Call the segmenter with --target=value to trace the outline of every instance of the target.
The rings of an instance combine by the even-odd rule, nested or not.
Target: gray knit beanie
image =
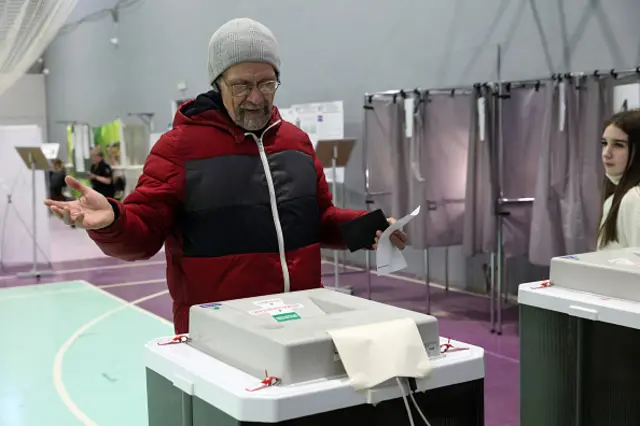
[[[209,81],[213,86],[216,79],[227,69],[231,66],[243,62],[266,62],[272,65],[279,75],[280,62],[277,41],[271,31],[264,25],[249,18],[238,18],[223,24],[212,36],[209,43],[209,60],[208,67]]]

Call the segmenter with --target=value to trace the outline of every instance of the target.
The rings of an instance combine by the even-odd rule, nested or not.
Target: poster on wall
[[[333,101],[331,102],[323,102],[291,105],[291,108],[295,114],[294,120],[296,120],[296,125],[308,134],[315,148],[319,140],[344,139],[344,110],[342,101]]]
[[[615,113],[632,109],[640,108],[640,83],[634,83],[630,84],[615,86],[613,92],[613,101],[614,113]]]
[[[279,108],[279,112],[283,120],[293,124],[297,126],[297,117],[295,112],[293,108]]]
[[[314,147],[317,143],[318,139],[317,118],[317,109],[316,104],[300,104],[296,105],[292,105],[291,109],[293,110],[294,114],[295,125],[305,132],[309,137]]]
[[[292,105],[291,108],[295,114],[296,125],[308,134],[315,149],[319,140],[331,140],[344,138],[344,112],[343,101],[334,101],[330,102],[322,102]],[[336,180],[340,183],[344,183],[344,168],[336,168]],[[327,182],[333,182],[333,169],[329,168],[325,168],[325,175]]]
[[[323,140],[344,139],[344,110],[342,101],[336,101],[318,104],[318,136],[319,140]]]

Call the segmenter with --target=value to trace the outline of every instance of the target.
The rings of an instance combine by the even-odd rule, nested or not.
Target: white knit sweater
[[[617,232],[618,242],[613,241],[598,250],[608,250],[631,247],[640,247],[640,187],[636,186],[631,189],[623,196],[618,213],[617,220]],[[604,202],[601,227],[610,210],[613,196],[611,196]],[[609,176],[609,178],[614,184],[618,184],[619,180],[614,177]]]

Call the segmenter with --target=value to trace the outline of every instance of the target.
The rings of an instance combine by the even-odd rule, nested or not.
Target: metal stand
[[[365,272],[367,276],[367,299],[371,300],[372,296],[371,273],[371,250],[366,250],[365,255]],[[367,196],[366,201],[365,199],[366,209],[369,212],[371,209],[371,205],[375,202]],[[368,180],[364,183],[368,188]]]
[[[497,212],[497,231],[498,241],[496,259],[496,269],[495,276],[497,279],[497,291],[492,296],[497,300],[497,329],[493,330],[499,335],[502,335],[502,300],[501,293],[503,282],[504,253],[503,240],[503,224],[501,212]]]
[[[425,275],[426,300],[426,313],[429,314],[431,313],[431,304],[430,281],[430,274],[429,253],[429,249],[424,249],[423,252],[424,271]]]
[[[497,57],[498,90],[496,104],[496,119],[491,119],[494,126],[493,137],[496,141],[492,150],[492,154],[496,169],[493,181],[497,197],[494,202],[494,209],[496,233],[496,254],[492,253],[491,270],[491,332],[502,335],[502,325],[503,303],[506,304],[508,288],[505,282],[506,275],[505,270],[504,239],[503,226],[505,217],[511,214],[504,209],[509,205],[534,202],[534,198],[519,198],[511,199],[505,198],[502,189],[504,184],[503,167],[504,162],[503,101],[510,98],[509,92],[500,80],[501,62],[501,46],[498,44]]]
[[[129,112],[127,116],[137,116],[147,127],[147,128],[151,134],[152,133],[154,129],[153,120],[155,113],[151,112],[139,112],[133,113]]]
[[[575,426],[583,426],[582,417],[583,383],[583,377],[582,373],[583,367],[584,343],[584,319],[580,318],[576,318],[577,322],[576,339],[576,392],[575,399],[576,397],[575,406]]]
[[[349,287],[340,288],[339,283],[340,274],[339,267],[339,251],[334,249],[333,252],[333,270],[334,282],[334,290],[343,292],[348,294],[352,294],[352,289]],[[333,145],[332,162],[332,169],[333,173],[332,184],[332,191],[334,195],[338,193],[337,190],[337,167],[338,147],[337,143]]]
[[[375,110],[371,102],[372,98],[368,96],[365,96],[363,108],[365,111],[364,115],[363,142],[363,173],[364,181],[365,203],[365,208],[368,213],[371,209],[371,205],[375,204],[370,192],[368,161],[368,153],[367,149],[368,143],[368,134],[367,130],[368,126],[367,121],[367,110]],[[365,270],[367,281],[367,299],[372,300],[371,251],[366,249],[365,256]]]
[[[445,292],[448,293],[449,291],[449,246],[445,246],[445,263],[444,261],[445,268],[445,272],[444,270],[445,276]]]
[[[346,167],[355,143],[355,139],[341,139],[337,140],[319,140],[316,149],[316,155],[325,168],[330,166],[333,172],[332,187],[332,192],[335,197],[338,193],[338,188],[337,169]],[[326,287],[328,288],[348,294],[352,294],[352,288],[349,286],[340,287],[340,250],[333,250],[333,274],[334,283],[333,287]],[[362,271],[346,271],[345,273],[359,273]],[[344,181],[342,184],[344,189]]]
[[[491,333],[495,332],[495,294],[496,272],[495,274],[496,266],[496,254],[492,252],[490,255],[490,311]]]
[[[501,80],[501,47],[498,43],[497,50],[497,69],[498,90],[496,104],[497,121],[492,119],[494,126],[493,138],[495,142],[493,152],[493,158],[495,162],[494,173],[497,168],[497,175],[493,182],[496,186],[494,194],[497,193],[498,197],[494,199],[494,208],[496,232],[496,238],[497,252],[494,259],[496,270],[494,274],[494,279],[496,279],[497,295],[493,291],[491,297],[493,298],[497,297],[497,329],[493,326],[491,331],[501,335],[502,330],[502,302],[501,298],[503,255],[503,241],[502,224],[503,226],[501,205],[499,201],[503,197],[502,188],[502,147],[503,143],[502,132],[502,106],[503,86]]]
[[[39,278],[43,276],[53,275],[53,270],[38,270],[37,254],[38,250],[37,237],[37,217],[36,176],[36,170],[49,170],[49,165],[40,148],[26,147],[15,147],[27,166],[31,169],[32,181],[32,250],[33,262],[31,271],[15,274],[19,277],[35,277]]]

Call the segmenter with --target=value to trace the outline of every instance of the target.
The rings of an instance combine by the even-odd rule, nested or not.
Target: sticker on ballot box
[[[568,255],[564,256],[559,257],[562,259],[579,260],[580,260],[578,256],[572,255]]]
[[[285,313],[277,314],[273,315],[273,318],[278,322],[283,322],[302,319],[301,318],[296,312],[288,312],[290,313]]]
[[[199,305],[201,308],[211,308],[215,310],[219,310],[222,305],[223,304],[217,303],[208,303]]]
[[[303,308],[303,305],[299,303],[293,304],[286,304],[269,306],[247,312],[252,315],[256,315],[269,314],[273,316],[278,314],[291,313],[294,309],[298,309]]]

